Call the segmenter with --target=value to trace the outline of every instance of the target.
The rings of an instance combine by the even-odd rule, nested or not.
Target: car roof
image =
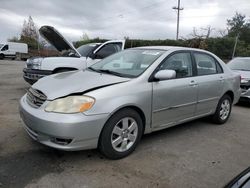
[[[208,52],[208,51],[200,49],[194,48],[185,47],[177,46],[145,46],[141,47],[136,47],[133,49],[143,49],[158,50],[162,50],[166,51],[171,50],[190,50],[195,51]]]

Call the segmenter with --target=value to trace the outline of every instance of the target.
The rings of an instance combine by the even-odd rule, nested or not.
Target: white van
[[[5,59],[3,58],[8,57],[14,59],[16,58],[16,55],[17,53],[26,54],[28,53],[28,48],[27,44],[23,43],[8,42],[0,46],[0,59]]]

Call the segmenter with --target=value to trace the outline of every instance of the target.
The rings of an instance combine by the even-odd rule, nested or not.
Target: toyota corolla
[[[110,56],[93,65],[85,70],[52,75],[41,79],[30,88],[20,101],[20,114],[27,132],[34,140],[51,147],[63,150],[77,150],[98,148],[107,158],[117,159],[127,156],[136,148],[143,134],[149,133],[209,115],[212,121],[218,124],[223,124],[228,120],[233,104],[237,102],[240,96],[240,76],[233,72],[215,55],[207,51],[195,49],[178,47],[155,47],[144,47],[129,49]]]

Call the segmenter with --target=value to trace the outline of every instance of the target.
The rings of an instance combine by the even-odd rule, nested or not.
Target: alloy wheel
[[[113,149],[119,152],[123,152],[128,150],[133,146],[136,141],[138,134],[138,125],[134,118],[128,117],[124,117],[126,118],[122,118],[114,127],[111,136],[111,141]]]
[[[230,101],[227,99],[225,99],[221,104],[219,115],[220,115],[221,120],[225,120],[228,116],[229,115],[231,106],[230,105]]]

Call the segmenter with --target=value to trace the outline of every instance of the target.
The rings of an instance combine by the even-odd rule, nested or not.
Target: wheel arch
[[[143,133],[144,135],[146,124],[146,117],[143,111],[142,110],[142,109],[135,105],[125,105],[127,106],[122,106],[119,108],[118,108],[111,113],[107,119],[105,123],[100,132],[98,142],[98,146],[99,144],[100,137],[103,131],[105,125],[110,118],[118,112],[125,109],[132,109],[136,111],[138,113],[142,120],[143,126]]]
[[[228,95],[231,99],[233,104],[234,98],[234,94],[232,90],[227,90],[229,91],[225,92],[223,96],[226,95]]]
[[[142,109],[135,105],[125,105],[127,106],[122,106],[111,113],[108,119],[109,119],[115,114],[119,111],[126,109],[132,109],[136,111],[140,116],[142,120],[143,126],[143,132],[145,131],[146,121],[146,117]]]

